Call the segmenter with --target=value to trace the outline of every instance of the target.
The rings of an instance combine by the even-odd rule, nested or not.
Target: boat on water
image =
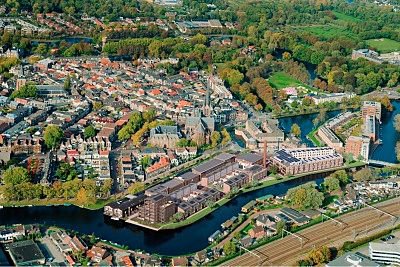
[[[119,221],[119,218],[117,217],[113,217],[115,216],[111,217],[111,219],[115,221]]]
[[[0,206],[0,209],[3,209],[4,207],[5,206]]]

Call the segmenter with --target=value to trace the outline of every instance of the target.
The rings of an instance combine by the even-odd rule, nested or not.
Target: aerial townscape
[[[339,267],[400,266],[400,0],[115,0],[0,0],[0,266],[318,266]]]

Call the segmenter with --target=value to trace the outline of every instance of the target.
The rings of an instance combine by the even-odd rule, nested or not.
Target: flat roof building
[[[359,253],[347,253],[326,264],[326,267],[378,267],[381,266],[377,263],[371,260]]]
[[[32,240],[27,240],[23,241],[20,241],[12,243],[8,245],[8,250],[11,258],[13,262],[16,266],[27,266],[44,265],[46,260],[45,261],[45,257],[37,244]]]
[[[358,158],[360,155],[363,159],[367,160],[369,158],[370,144],[371,146],[370,139],[371,138],[365,137],[351,136],[347,139],[345,147],[345,151],[347,154],[351,154],[353,157]]]
[[[343,157],[339,154],[332,148],[328,147],[315,147],[311,148],[283,149],[278,151],[272,159],[273,165],[277,166],[280,173],[284,175],[294,175],[311,172],[319,171],[332,168],[339,167],[343,165]]]
[[[381,121],[381,104],[380,102],[370,101],[364,101],[362,106],[361,109],[362,118],[365,119],[365,117],[370,116],[374,116],[379,121]]]
[[[369,255],[371,259],[372,260],[378,263],[380,263],[386,265],[396,265],[400,266],[400,241],[396,241],[398,242],[388,243],[369,242]]]

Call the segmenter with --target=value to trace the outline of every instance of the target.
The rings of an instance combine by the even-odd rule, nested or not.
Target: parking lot
[[[62,253],[57,249],[56,245],[52,242],[50,238],[46,236],[40,240],[40,247],[44,249],[42,250],[45,255],[47,259],[52,258],[53,258],[53,261],[51,262],[58,262],[60,263],[65,261],[65,259]]]

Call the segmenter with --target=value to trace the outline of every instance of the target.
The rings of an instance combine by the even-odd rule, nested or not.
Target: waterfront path
[[[346,240],[353,241],[380,232],[386,229],[390,229],[400,224],[399,218],[400,214],[400,197],[374,205],[382,211],[380,211],[368,207],[337,217],[336,220],[342,222],[339,224],[330,220],[324,222],[308,228],[296,233],[296,237],[290,235],[262,246],[252,251],[252,253],[246,253],[227,262],[222,266],[282,266],[295,265],[298,260],[304,257],[312,248],[327,245],[330,247],[340,247]]]

